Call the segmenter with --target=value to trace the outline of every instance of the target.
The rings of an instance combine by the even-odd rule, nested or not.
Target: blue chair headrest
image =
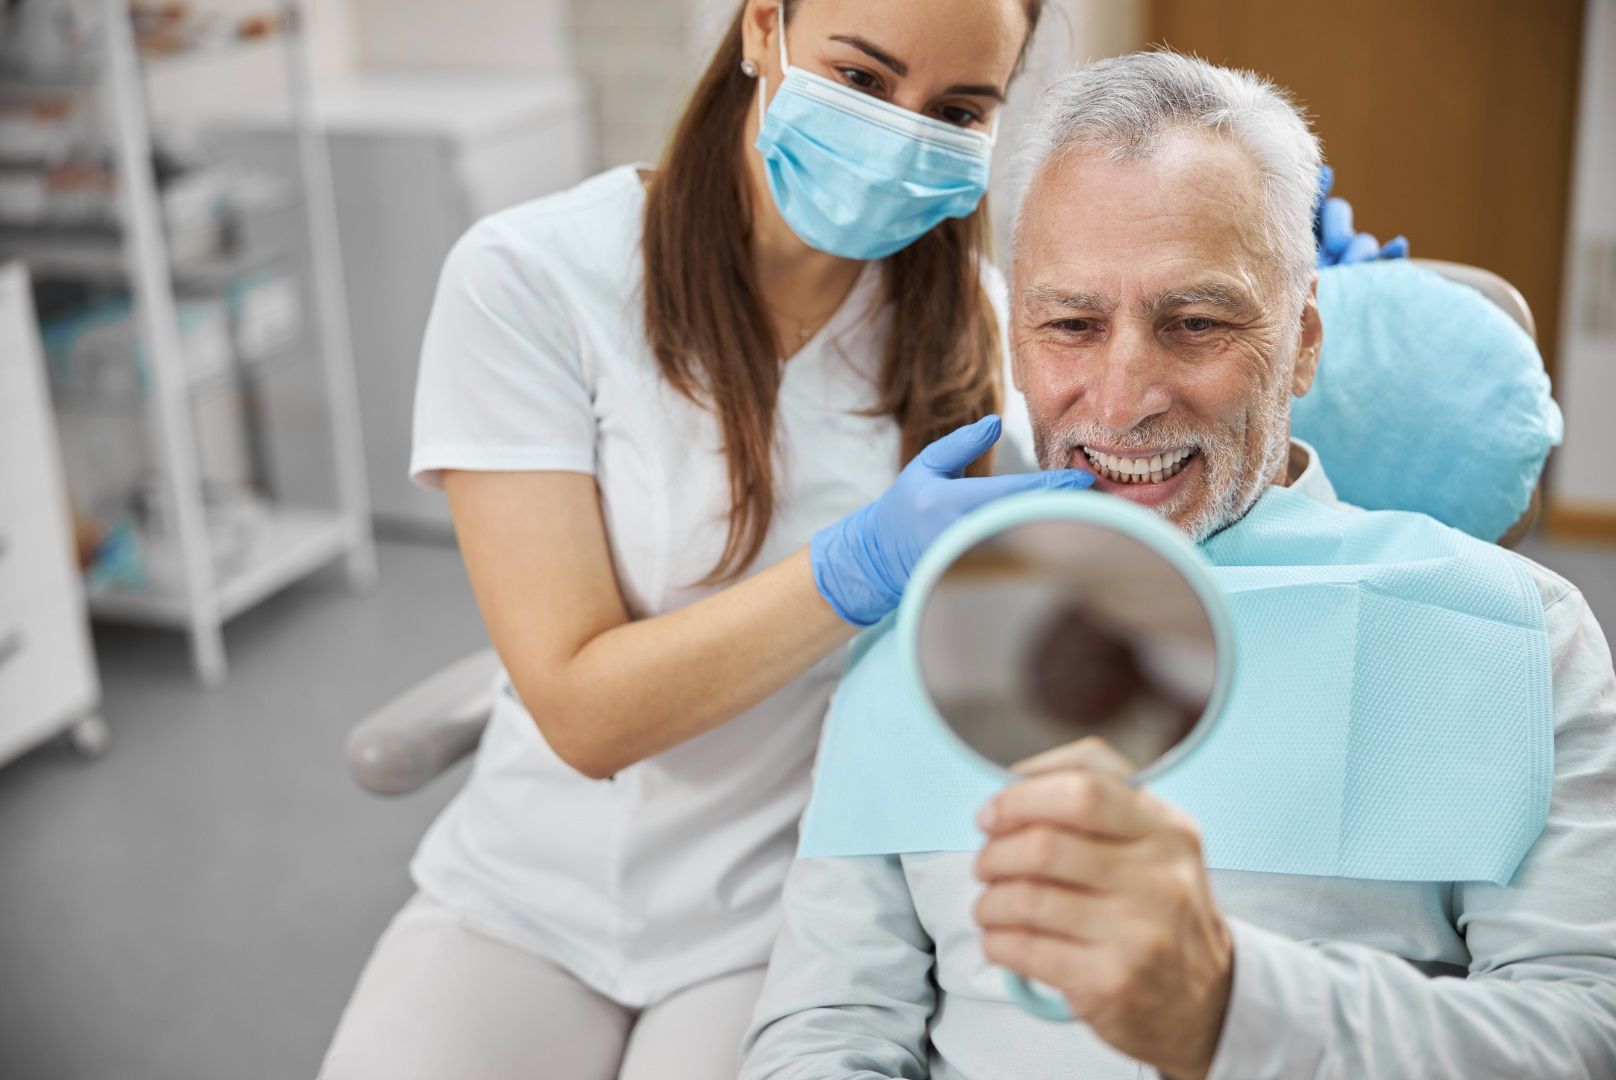
[[[1525,512],[1549,451],[1563,439],[1563,421],[1534,341],[1515,321],[1476,290],[1406,261],[1381,261],[1325,268],[1319,272],[1318,300],[1325,333],[1319,372],[1310,393],[1293,403],[1293,434],[1313,445],[1342,500],[1369,508],[1420,511],[1483,540],[1496,541]]]

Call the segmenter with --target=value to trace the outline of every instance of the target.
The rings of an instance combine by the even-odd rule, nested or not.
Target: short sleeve
[[[535,239],[520,236],[494,219],[485,219],[465,234],[450,251],[443,268],[424,337],[415,400],[411,478],[426,487],[440,488],[442,470],[595,472],[596,429],[592,380],[587,373],[569,302],[545,264],[549,257]]]

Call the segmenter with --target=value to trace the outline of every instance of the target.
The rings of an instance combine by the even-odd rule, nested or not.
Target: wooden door
[[[1583,0],[1150,0],[1147,39],[1222,64],[1254,69],[1292,91],[1311,116],[1337,174],[1336,192],[1352,201],[1358,226],[1386,239],[1400,232],[1408,235],[1415,255],[1475,264],[1502,274],[1522,291],[1535,314],[1542,351],[1552,376],[1557,338],[1583,14]]]

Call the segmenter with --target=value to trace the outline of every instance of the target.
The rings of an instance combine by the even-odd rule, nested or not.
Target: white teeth
[[[1145,457],[1120,457],[1084,447],[1084,452],[1099,474],[1115,482],[1132,483],[1159,483],[1174,476],[1193,452],[1189,447]]]

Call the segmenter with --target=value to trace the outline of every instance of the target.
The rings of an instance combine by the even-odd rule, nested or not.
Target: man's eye
[[[939,115],[944,121],[961,127],[968,127],[982,123],[980,115],[969,109],[957,106],[944,106],[939,111]]]
[[[1055,321],[1050,324],[1052,328],[1065,333],[1084,333],[1089,332],[1095,328],[1095,321],[1087,318],[1070,318]]]
[[[1217,327],[1221,324],[1217,320],[1204,316],[1188,316],[1181,320],[1179,324],[1180,328],[1191,333],[1204,333]]]
[[[850,85],[860,90],[872,91],[878,88],[878,82],[872,74],[861,69],[849,67],[837,68],[839,75]]]

